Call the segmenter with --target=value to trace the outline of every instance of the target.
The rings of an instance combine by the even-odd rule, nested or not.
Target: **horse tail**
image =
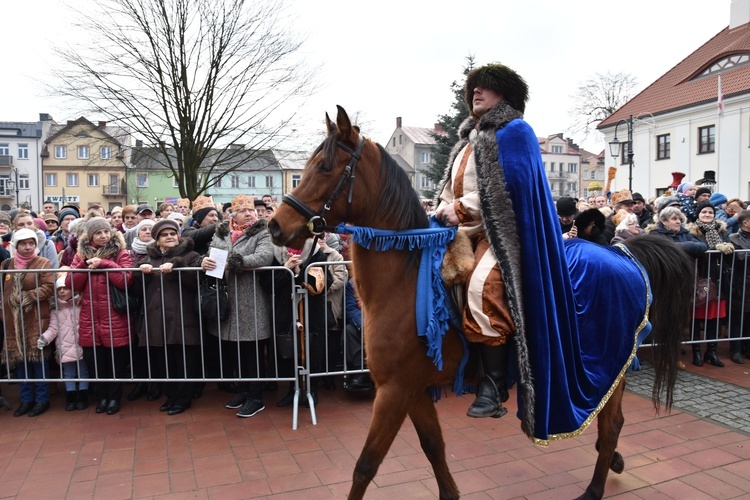
[[[658,414],[662,392],[665,393],[665,405],[667,410],[671,409],[673,401],[673,390],[677,379],[679,347],[684,330],[688,327],[691,311],[691,304],[694,285],[694,267],[692,261],[684,250],[670,240],[658,235],[647,235],[626,240],[624,244],[644,267],[649,277],[653,298],[650,310],[650,319],[652,326],[652,339],[654,358],[655,378],[652,393],[652,401]]]

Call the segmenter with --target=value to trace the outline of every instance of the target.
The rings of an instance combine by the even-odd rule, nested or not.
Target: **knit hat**
[[[34,218],[33,220],[36,227],[47,233],[48,229],[46,222],[43,219],[39,218]]]
[[[571,216],[577,214],[576,202],[573,198],[565,196],[558,199],[556,203],[557,212],[559,216]]]
[[[178,212],[171,212],[167,218],[178,222],[178,224],[183,224],[185,219],[184,215]]]
[[[677,193],[683,194],[690,188],[694,186],[694,184],[689,182],[685,182],[685,183],[680,184],[677,189]]]
[[[706,187],[701,187],[697,189],[695,196],[696,200],[700,195],[704,194],[708,194],[711,195],[712,193],[711,189]]]
[[[727,198],[726,196],[722,194],[717,192],[712,194],[709,201],[712,205],[717,206],[721,205],[727,202]]]
[[[100,217],[92,217],[85,222],[85,230],[87,235],[89,239],[98,231],[103,229],[107,229],[112,230],[112,226],[106,218]]]
[[[232,212],[236,212],[240,210],[247,209],[254,210],[254,198],[244,195],[239,195],[232,199],[231,204],[231,208]]]
[[[34,239],[37,247],[37,254],[39,247],[39,242],[37,233],[33,230],[28,228],[23,228],[13,232],[11,242],[11,246],[15,249],[20,241],[28,239]]]
[[[645,203],[646,201],[641,193],[635,192],[632,194],[632,198],[634,202],[638,202],[639,201]]]
[[[58,216],[58,224],[62,224],[63,219],[68,215],[71,215],[75,217],[75,218],[79,218],[79,213],[72,209],[65,209],[60,212]]]
[[[58,277],[56,281],[55,282],[55,289],[62,288],[66,287],[65,280],[66,282],[66,276],[64,275],[59,277]]]
[[[121,213],[123,209],[121,206],[115,206],[110,210],[110,214],[113,215],[116,213]]]
[[[153,227],[156,223],[157,222],[151,219],[144,219],[136,225],[134,229],[136,237],[138,236],[140,229],[144,227],[149,226]]]
[[[68,232],[75,234],[80,237],[81,235],[85,233],[86,229],[86,221],[82,218],[76,218],[69,222],[68,228]]]
[[[180,231],[180,227],[176,220],[170,219],[162,219],[156,222],[152,228],[151,233],[153,239],[157,241],[160,231],[167,229],[174,229],[179,235]]]
[[[0,211],[0,222],[2,222],[9,226],[10,226],[11,222],[11,218],[8,212],[2,211]]]
[[[705,201],[700,203],[696,205],[695,211],[696,215],[699,215],[703,209],[708,208],[710,208],[713,212],[715,217],[716,210],[715,206],[709,201]]]
[[[473,94],[476,87],[482,87],[493,91],[503,96],[510,106],[522,113],[525,111],[525,104],[528,99],[528,85],[520,75],[508,67],[498,63],[492,63],[472,70],[467,76],[465,87],[465,101],[470,111],[473,112]]]
[[[202,223],[205,218],[211,211],[216,209],[213,207],[205,207],[193,212],[193,219],[198,225],[202,224]]]

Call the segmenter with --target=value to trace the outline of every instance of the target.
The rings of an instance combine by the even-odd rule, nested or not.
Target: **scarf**
[[[696,226],[704,233],[709,250],[710,249],[716,249],[716,244],[722,243],[722,239],[719,235],[717,228],[718,226],[715,220],[709,223],[705,223],[701,221],[696,221]]]
[[[230,230],[231,234],[231,240],[233,244],[244,234],[245,230],[253,224],[249,223],[239,225],[236,223],[234,218],[230,218],[229,225]]]
[[[137,237],[131,242],[131,247],[135,253],[143,255],[147,253],[146,247],[147,247],[150,242],[147,243],[142,241]]]
[[[14,256],[15,262],[14,260],[14,265],[15,269],[26,269],[29,263],[36,257],[36,253],[32,254],[29,258],[24,257],[17,252]]]

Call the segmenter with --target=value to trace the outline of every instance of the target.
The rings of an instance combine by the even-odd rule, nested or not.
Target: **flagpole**
[[[717,176],[717,180],[721,178],[720,175],[720,143],[719,143],[721,135],[721,119],[723,114],[724,106],[724,100],[722,91],[721,74],[718,74],[718,86],[717,98],[718,116],[716,134],[716,142],[715,144],[717,156],[716,154],[717,162],[716,168]],[[718,185],[715,187],[718,188]]]

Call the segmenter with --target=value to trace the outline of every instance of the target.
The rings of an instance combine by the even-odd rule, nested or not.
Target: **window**
[[[699,147],[698,154],[712,153],[715,152],[715,126],[713,125],[703,127],[699,127],[698,131],[699,133]]]
[[[666,134],[662,135],[658,135],[656,139],[657,139],[657,160],[668,159],[670,158],[671,149],[671,145],[670,134]]]
[[[148,187],[148,174],[144,173],[140,173],[136,174],[136,184],[138,188],[143,188]]]
[[[578,167],[577,163],[568,163],[568,172],[571,173],[577,173],[578,170],[577,165]]]
[[[28,159],[29,157],[29,147],[28,143],[19,143],[18,146],[18,159]]]
[[[274,187],[274,181],[273,183],[274,177],[270,175],[266,175],[265,178],[265,187],[270,188]]]
[[[231,188],[239,188],[240,186],[240,179],[239,175],[231,175],[230,178]]]
[[[555,190],[555,182],[550,182],[550,189],[554,194]]]
[[[57,186],[57,174],[53,173],[49,173],[45,174],[45,185],[49,187],[52,187]]]
[[[402,135],[399,135],[399,145],[403,144],[402,143]]]
[[[67,150],[66,146],[55,146],[54,149],[54,157],[57,159],[65,159],[67,156]]]
[[[429,178],[425,175],[421,175],[421,188],[423,189],[427,189],[430,187],[430,183]]]
[[[555,162],[551,162],[550,165],[550,172],[554,172],[555,171],[555,167],[556,163]]]
[[[89,159],[89,147],[87,146],[78,146],[77,149],[77,158],[80,159]]]
[[[66,185],[69,187],[77,187],[78,185],[78,174],[76,173],[67,173],[66,176]]]
[[[176,177],[173,177],[173,188],[179,188],[179,185],[177,180]]]
[[[107,146],[105,147],[101,147],[100,150],[100,159],[111,159],[112,148]]]
[[[9,143],[0,143],[0,155],[9,156],[10,152],[9,147]]]
[[[552,146],[552,153],[560,154],[563,153],[563,146],[558,145],[556,146]]]
[[[421,162],[424,163],[431,163],[432,161],[432,154],[429,152],[422,152],[421,155]]]
[[[734,55],[728,56],[716,62],[710,66],[697,77],[696,78],[714,73],[722,72],[726,70],[741,66],[747,65],[750,61],[748,54],[736,54]]]
[[[292,174],[291,179],[292,185],[292,189],[296,188],[300,183],[301,181],[301,174]]]
[[[253,175],[249,175],[248,178],[248,187],[253,188],[257,187],[256,186],[256,177]]]
[[[589,172],[590,171],[587,170],[583,171],[583,180],[589,180]]]
[[[395,147],[396,145],[396,139],[397,138],[393,137],[392,142],[392,146]]]
[[[19,185],[18,188],[21,189],[25,189],[25,190],[29,189],[29,176],[27,175],[21,175],[18,180]]]
[[[87,175],[87,185],[90,187],[98,187],[99,185],[99,174],[95,174],[93,173]]]

